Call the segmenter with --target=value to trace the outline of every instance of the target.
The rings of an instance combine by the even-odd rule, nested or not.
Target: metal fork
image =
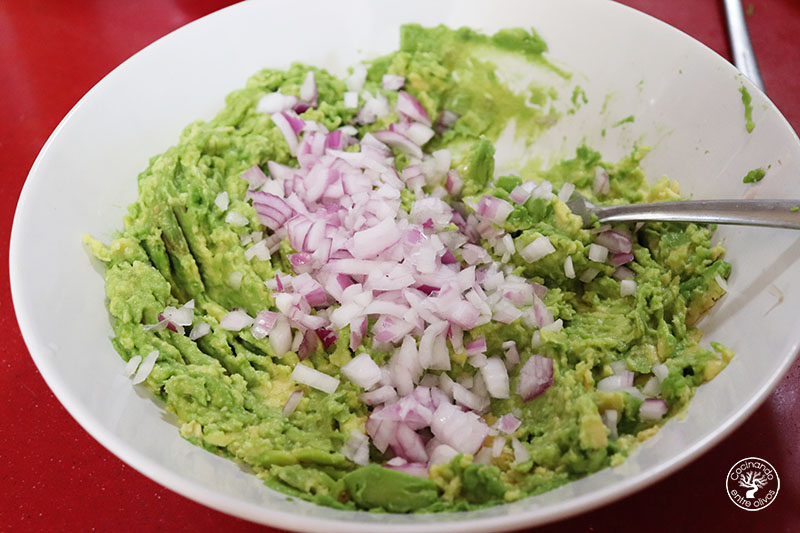
[[[734,65],[758,87],[764,93],[764,87],[763,83],[745,20],[745,16],[741,0],[724,0],[725,10],[729,36],[732,50]]]

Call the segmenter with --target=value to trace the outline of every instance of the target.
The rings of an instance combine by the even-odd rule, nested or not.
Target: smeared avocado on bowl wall
[[[639,148],[618,162],[604,161],[601,154],[582,144],[573,156],[545,168],[523,167],[518,175],[496,175],[495,142],[513,118],[517,136],[531,143],[560,117],[555,90],[533,84],[515,91],[499,75],[493,59],[501,55],[568,77],[543,56],[548,47],[533,30],[509,29],[488,37],[469,29],[402,27],[400,50],[354,68],[345,80],[308,65],[257,72],[212,121],[189,124],[176,145],[154,158],[139,176],[139,198],[129,207],[122,232],[108,245],[84,236],[93,254],[106,264],[106,292],[115,335],[112,344],[126,362],[155,353],[152,369],[139,369],[143,382],[179,419],[181,436],[211,452],[245,463],[271,488],[330,507],[397,513],[455,511],[495,505],[540,493],[620,462],[668,419],[685,408],[695,389],[721,371],[734,354],[719,344],[713,351],[701,347],[697,322],[725,292],[730,269],[710,227],[670,222],[585,228],[565,204],[573,190],[600,204],[678,200],[679,186],[665,178],[649,185],[639,165],[647,150]]]

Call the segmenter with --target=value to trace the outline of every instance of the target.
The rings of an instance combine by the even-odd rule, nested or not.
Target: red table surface
[[[199,530],[252,531],[269,529],[211,510],[158,485],[130,468],[98,444],[67,414],[38,374],[19,332],[10,297],[7,260],[1,261],[0,329],[4,338],[0,352],[0,531],[82,531]],[[15,205],[30,167],[50,133],[79,98],[113,68],[141,48],[182,25],[232,3],[225,0],[89,0],[79,3],[66,0],[0,0],[0,214],[0,238],[3,250],[7,250]],[[544,531],[671,530],[800,531],[800,452],[800,360],[796,362],[764,405],[728,438],[681,471],[647,489],[614,504],[540,529]],[[752,11],[747,19],[768,94],[796,130],[800,132],[800,2],[796,0],[752,0]],[[722,3],[714,0],[627,0],[623,1],[679,28],[730,59]],[[776,467],[782,482],[780,494],[770,507],[754,514],[735,507],[723,490],[726,473],[737,460],[751,456],[763,457]]]

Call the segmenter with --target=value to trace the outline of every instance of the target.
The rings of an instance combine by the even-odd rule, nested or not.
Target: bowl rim
[[[124,60],[87,91],[62,119],[50,135],[37,156],[27,176],[17,202],[9,242],[9,277],[13,306],[23,339],[40,374],[58,400],[78,424],[107,450],[125,463],[153,481],[196,502],[227,514],[262,524],[293,530],[321,531],[326,533],[419,532],[424,523],[369,523],[310,516],[299,517],[295,513],[245,502],[185,479],[175,472],[158,464],[107,429],[85,409],[43,355],[48,350],[35,334],[34,311],[29,306],[20,282],[25,268],[20,259],[20,217],[29,204],[34,181],[41,179],[38,171],[65,126],[90,98],[132,60],[178,34],[221,13],[244,8],[250,1],[226,7],[189,22],[154,41]],[[785,356],[778,369],[746,403],[711,433],[670,460],[662,462],[644,474],[640,473],[605,488],[538,509],[535,515],[527,512],[499,516],[470,518],[449,522],[436,522],[436,528],[442,532],[459,533],[505,531],[520,527],[542,525],[588,512],[602,506],[624,498],[661,480],[698,458],[732,433],[766,400],[797,358],[800,350],[800,336],[792,344],[792,355]],[[661,26],[661,30],[674,32],[692,41],[701,53],[713,55],[717,61],[722,60],[732,72],[738,72],[727,60],[688,34],[650,15],[623,4],[608,2],[606,8],[628,10]],[[758,92],[776,112],[795,143],[800,143],[797,134],[771,100],[743,75],[741,81],[751,93]],[[586,0],[570,0],[575,4]]]

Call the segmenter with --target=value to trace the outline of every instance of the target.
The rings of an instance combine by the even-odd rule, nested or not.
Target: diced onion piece
[[[494,398],[509,398],[509,376],[505,365],[499,357],[495,356],[487,359],[486,364],[481,367],[480,371],[485,383],[490,396]]]
[[[445,444],[439,444],[433,451],[430,456],[429,465],[432,466],[440,464],[449,463],[460,452],[452,447]]]
[[[342,374],[355,384],[365,389],[369,389],[379,381],[382,376],[380,367],[374,362],[368,353],[362,352],[346,364],[341,368]]]
[[[728,291],[728,286],[726,280],[723,279],[719,273],[718,272],[715,276],[715,280],[716,282],[723,291],[727,293]]]
[[[648,396],[656,396],[660,393],[661,389],[659,381],[655,376],[650,377],[643,387],[642,390],[643,393]]]
[[[501,455],[507,441],[506,437],[500,437],[498,436],[494,438],[492,445],[491,452],[492,457],[498,457]]]
[[[347,109],[354,109],[358,107],[358,93],[353,91],[349,91],[344,93],[344,107]]]
[[[579,279],[583,282],[587,283],[591,282],[599,273],[600,271],[595,268],[591,267],[584,270]]]
[[[475,454],[480,448],[489,432],[488,426],[482,421],[478,415],[472,412],[464,412],[457,406],[447,403],[440,403],[432,416],[431,431],[439,441],[450,446],[461,453]],[[431,459],[436,455],[435,450]]]
[[[239,331],[253,324],[254,319],[248,315],[244,310],[235,310],[226,314],[220,321],[220,328],[231,331]]]
[[[272,329],[268,335],[270,344],[278,357],[282,356],[290,349],[292,341],[292,335],[290,326],[287,319],[283,315],[279,315]]]
[[[293,108],[297,103],[297,98],[292,96],[284,95],[279,92],[273,92],[265,95],[260,99],[255,110],[260,113],[271,114],[280,112]]]
[[[240,288],[243,277],[243,273],[239,271],[235,271],[230,273],[228,280],[228,284],[233,290],[238,291]]]
[[[229,197],[227,192],[220,192],[216,197],[214,201],[215,205],[222,211],[227,211],[229,204]]]
[[[663,363],[658,364],[652,367],[652,372],[656,377],[659,381],[659,383],[664,381],[669,375],[669,368]]]
[[[617,392],[633,385],[633,381],[634,373],[629,371],[624,371],[624,372],[603,378],[595,384],[598,391],[609,392]]]
[[[609,175],[603,168],[598,166],[596,169],[595,175],[593,183],[593,192],[598,195],[602,194],[603,195],[610,193]]]
[[[359,396],[362,401],[368,405],[372,406],[382,404],[390,403],[395,401],[399,398],[393,386],[385,385],[372,391],[363,393]]]
[[[303,397],[303,391],[297,390],[290,395],[285,404],[282,411],[283,415],[287,417],[291,416],[296,409]]]
[[[142,357],[140,355],[136,355],[131,357],[125,366],[123,372],[126,377],[131,377],[136,371],[142,361]]]
[[[524,463],[530,459],[530,454],[525,446],[515,437],[512,440],[512,447],[514,451],[514,457],[515,455],[514,463]]]
[[[367,76],[367,69],[362,63],[358,63],[353,66],[353,73],[345,80],[348,91],[360,92],[363,87]]]
[[[609,429],[611,438],[614,439],[618,438],[618,432],[617,428],[618,422],[618,416],[619,414],[617,410],[610,409],[603,412],[601,419],[604,425]]]
[[[294,368],[290,376],[291,379],[295,381],[329,394],[335,392],[338,387],[340,380],[335,378],[303,364],[299,362]]]
[[[225,218],[225,222],[235,226],[247,226],[249,223],[249,219],[244,215],[235,211],[228,211]]]
[[[257,314],[253,325],[251,329],[251,332],[254,338],[259,339],[263,339],[268,335],[275,325],[278,319],[279,314],[265,309]]]
[[[153,350],[145,357],[139,366],[132,380],[132,384],[138,384],[143,382],[150,374],[153,369],[159,354],[159,350]]]
[[[662,399],[652,398],[646,398],[640,407],[639,411],[639,415],[642,420],[653,421],[662,419],[668,410],[668,405],[666,401]]]
[[[506,414],[499,418],[495,426],[500,432],[507,434],[513,434],[521,425],[521,420],[512,414]]]
[[[300,99],[309,104],[314,103],[317,98],[317,88],[314,71],[308,71],[304,82],[299,91]]]
[[[569,182],[562,185],[561,189],[559,190],[558,197],[562,202],[566,203],[570,198],[575,190],[575,185]]]
[[[576,274],[574,269],[572,257],[568,255],[564,263],[564,268],[565,276],[569,279],[574,279]]]
[[[540,236],[518,253],[529,263],[535,262],[544,257],[556,251],[555,250],[548,237],[544,236]]]
[[[637,285],[635,281],[628,279],[623,279],[620,284],[620,292],[621,296],[625,296],[634,295],[637,289]]]
[[[405,83],[405,78],[401,76],[389,74],[384,74],[382,78],[382,88],[387,91],[395,91],[401,89]]]
[[[521,369],[518,387],[518,391],[523,401],[527,402],[546,391],[553,384],[553,360],[547,357],[539,355],[532,355]]]
[[[609,250],[604,246],[592,243],[589,247],[588,256],[591,261],[602,263],[607,259]]]
[[[417,99],[405,91],[399,91],[397,100],[396,109],[397,114],[410,120],[413,121],[419,122],[427,126],[431,126],[431,120],[426,110]]]
[[[614,230],[607,230],[598,234],[595,238],[595,242],[600,245],[605,246],[611,253],[630,253],[632,249],[632,240],[630,236],[620,231]]]
[[[208,323],[200,322],[193,327],[189,334],[189,340],[196,340],[211,332],[211,327]]]
[[[367,436],[362,433],[353,431],[345,443],[342,449],[342,454],[353,462],[359,465],[365,465],[369,464],[369,440]]]

